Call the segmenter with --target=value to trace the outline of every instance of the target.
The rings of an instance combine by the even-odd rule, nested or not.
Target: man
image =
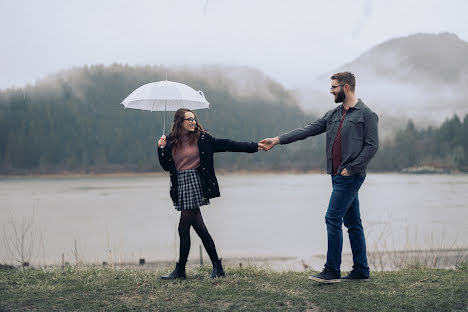
[[[310,279],[324,283],[332,283],[344,280],[369,280],[370,274],[366,254],[366,247],[364,233],[360,217],[358,192],[366,176],[366,166],[378,150],[378,116],[359,99],[355,95],[355,76],[349,72],[342,72],[332,75],[330,92],[334,97],[335,102],[343,104],[329,111],[321,118],[305,126],[274,138],[267,138],[261,141],[266,151],[278,144],[287,144],[326,132],[326,143],[327,173],[331,174],[333,188],[325,218],[327,227],[328,245],[327,258],[324,270],[319,274],[311,276]],[[340,268],[343,238],[342,229],[342,222],[347,227],[353,256],[353,270],[345,277],[341,278]]]

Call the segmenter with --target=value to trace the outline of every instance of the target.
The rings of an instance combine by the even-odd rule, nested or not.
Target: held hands
[[[164,135],[162,135],[158,141],[158,147],[164,147],[166,144],[166,136]]]
[[[262,149],[266,151],[270,150],[272,148],[277,144],[279,144],[279,137],[276,137],[272,138],[266,138],[260,141],[259,142],[259,150],[261,145],[262,147]]]

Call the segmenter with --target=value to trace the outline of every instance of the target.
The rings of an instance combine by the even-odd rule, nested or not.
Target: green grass
[[[227,267],[227,278],[208,279],[210,268],[206,266],[199,269],[187,270],[188,280],[165,281],[159,280],[160,275],[168,273],[170,269],[154,271],[130,269],[114,270],[110,268],[83,266],[73,266],[43,270],[39,269],[0,271],[0,311],[206,311],[439,311],[468,311],[468,266],[466,261],[453,270],[431,269],[415,265],[396,272],[375,272],[369,282],[345,282],[323,286],[306,278],[313,272],[286,272],[280,273],[256,267],[247,267],[241,268]]]

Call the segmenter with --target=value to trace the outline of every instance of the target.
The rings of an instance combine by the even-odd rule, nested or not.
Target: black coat
[[[213,154],[217,152],[242,152],[253,153],[258,151],[258,143],[252,142],[238,142],[226,139],[217,139],[205,132],[202,132],[198,141],[198,144],[200,156],[200,165],[197,169],[201,178],[202,192],[204,198],[208,199],[218,197],[220,196],[219,186],[215,175],[213,158]],[[170,142],[170,137],[167,137],[167,143],[165,147],[159,147],[158,150],[159,161],[163,169],[170,172],[170,178],[171,182],[170,191],[170,195],[173,202],[177,205],[178,180],[178,176],[172,156],[172,148]]]

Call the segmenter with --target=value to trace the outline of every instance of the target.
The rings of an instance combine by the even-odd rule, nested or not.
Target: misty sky
[[[304,87],[317,76],[352,60],[363,52],[388,39],[420,32],[438,33],[444,31],[453,32],[463,40],[468,41],[468,23],[466,17],[468,10],[468,0],[396,0],[392,1],[378,0],[306,0],[302,1],[256,0],[186,0],[111,1],[0,0],[0,31],[2,44],[0,51],[0,89],[14,86],[19,87],[60,70],[83,65],[120,63],[132,65],[190,65],[219,64],[244,65],[257,68],[289,88]]]

